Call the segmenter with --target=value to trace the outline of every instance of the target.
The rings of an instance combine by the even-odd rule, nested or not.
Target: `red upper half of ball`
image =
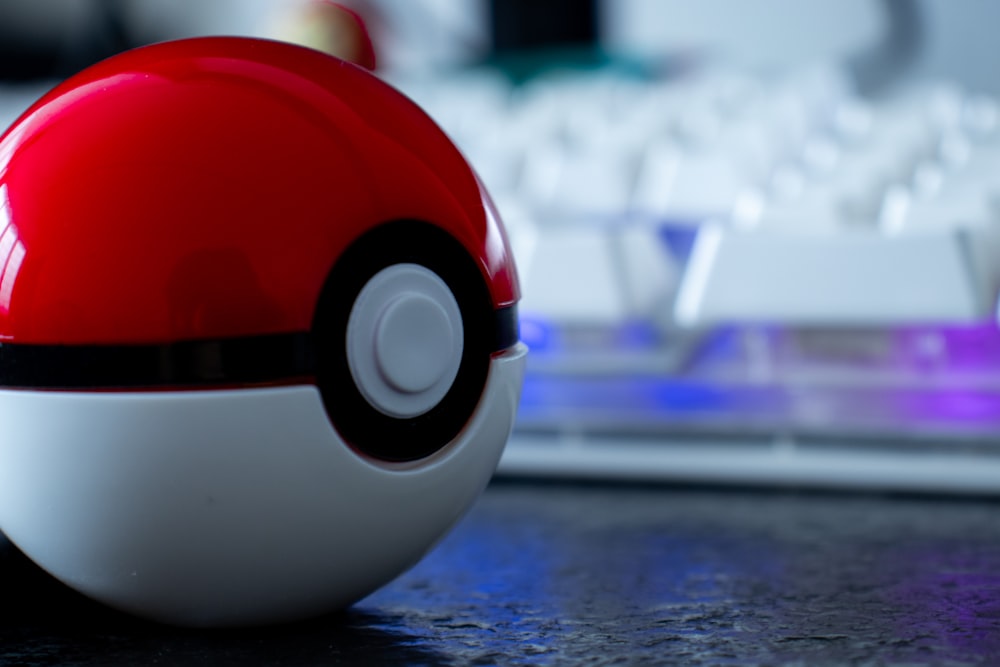
[[[299,46],[242,38],[199,38],[144,47],[106,60],[57,87],[25,113],[0,140],[0,341],[47,344],[140,344],[309,330],[321,286],[340,253],[361,234],[384,221],[416,218],[439,226],[453,235],[478,263],[497,308],[516,302],[519,289],[506,237],[485,191],[463,157],[431,119],[405,97],[361,68]]]

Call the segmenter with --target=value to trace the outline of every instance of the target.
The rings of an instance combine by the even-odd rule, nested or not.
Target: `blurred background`
[[[522,279],[521,334],[532,350],[520,417],[499,472],[511,476],[652,480],[995,494],[1000,490],[1000,338],[996,326],[1000,262],[1000,49],[992,30],[1000,21],[1000,5],[984,0],[806,0],[603,0],[359,0],[337,4],[312,0],[6,0],[0,4],[0,122],[6,124],[53,82],[123,48],[170,38],[211,34],[245,34],[296,41],[368,64],[427,109],[464,151],[488,187],[508,227]]]
[[[523,2],[506,3],[522,8],[525,25],[540,14],[552,14],[566,24],[579,7],[595,7],[600,19],[594,39],[611,50],[657,59],[691,51],[751,66],[767,65],[792,66],[805,60],[841,59],[884,38],[889,27],[882,0],[846,0],[834,6],[820,1],[756,0],[747,3],[719,0],[692,3],[679,0],[590,0]],[[102,0],[7,0],[0,4],[0,34],[5,76],[39,76],[68,69],[125,43],[131,45],[178,37],[214,34],[240,34],[272,37],[280,33],[279,26],[310,0]],[[492,49],[491,0],[351,0],[340,4],[354,8],[369,18],[387,68],[434,68],[479,62]],[[912,65],[911,75],[955,78],[975,90],[994,93],[1000,89],[1000,78],[992,64],[996,55],[991,30],[1000,14],[1000,9],[987,0],[969,0],[957,8],[945,0],[908,0],[921,19],[920,47]]]

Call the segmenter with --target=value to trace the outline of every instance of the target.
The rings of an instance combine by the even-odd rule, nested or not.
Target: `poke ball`
[[[410,100],[358,66],[303,47],[246,38],[199,38],[144,47],[106,60],[59,85],[20,117],[0,140],[0,529],[39,565],[75,589],[121,610],[168,623],[195,626],[232,626],[290,621],[350,605],[415,564],[465,512],[489,480],[512,428],[526,355],[517,335],[518,282],[504,230],[478,177],[442,131]]]

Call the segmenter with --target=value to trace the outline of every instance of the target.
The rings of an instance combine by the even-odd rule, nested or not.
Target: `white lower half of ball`
[[[352,604],[415,564],[469,508],[493,473],[513,423],[521,387],[526,350],[522,344],[492,359],[483,398],[463,432],[440,452],[415,463],[393,464],[369,460],[352,450],[329,423],[318,390],[312,386],[191,391],[97,392],[2,390],[0,396],[0,528],[33,560],[67,584],[116,608],[166,623],[194,626],[251,625],[295,620]]]

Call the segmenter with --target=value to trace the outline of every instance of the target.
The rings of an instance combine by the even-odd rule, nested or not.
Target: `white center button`
[[[449,391],[457,375],[462,358],[464,339],[461,313],[452,292],[438,275],[422,265],[404,263],[387,267],[373,276],[360,292],[353,306],[348,320],[346,348],[351,375],[359,391],[374,408],[387,415],[398,418],[412,418],[433,409]]]
[[[398,391],[408,393],[417,393],[429,390],[449,371],[454,345],[450,321],[446,310],[432,299],[418,293],[407,293],[399,297],[387,306],[378,322],[375,339],[375,356],[378,367],[385,380]]]

